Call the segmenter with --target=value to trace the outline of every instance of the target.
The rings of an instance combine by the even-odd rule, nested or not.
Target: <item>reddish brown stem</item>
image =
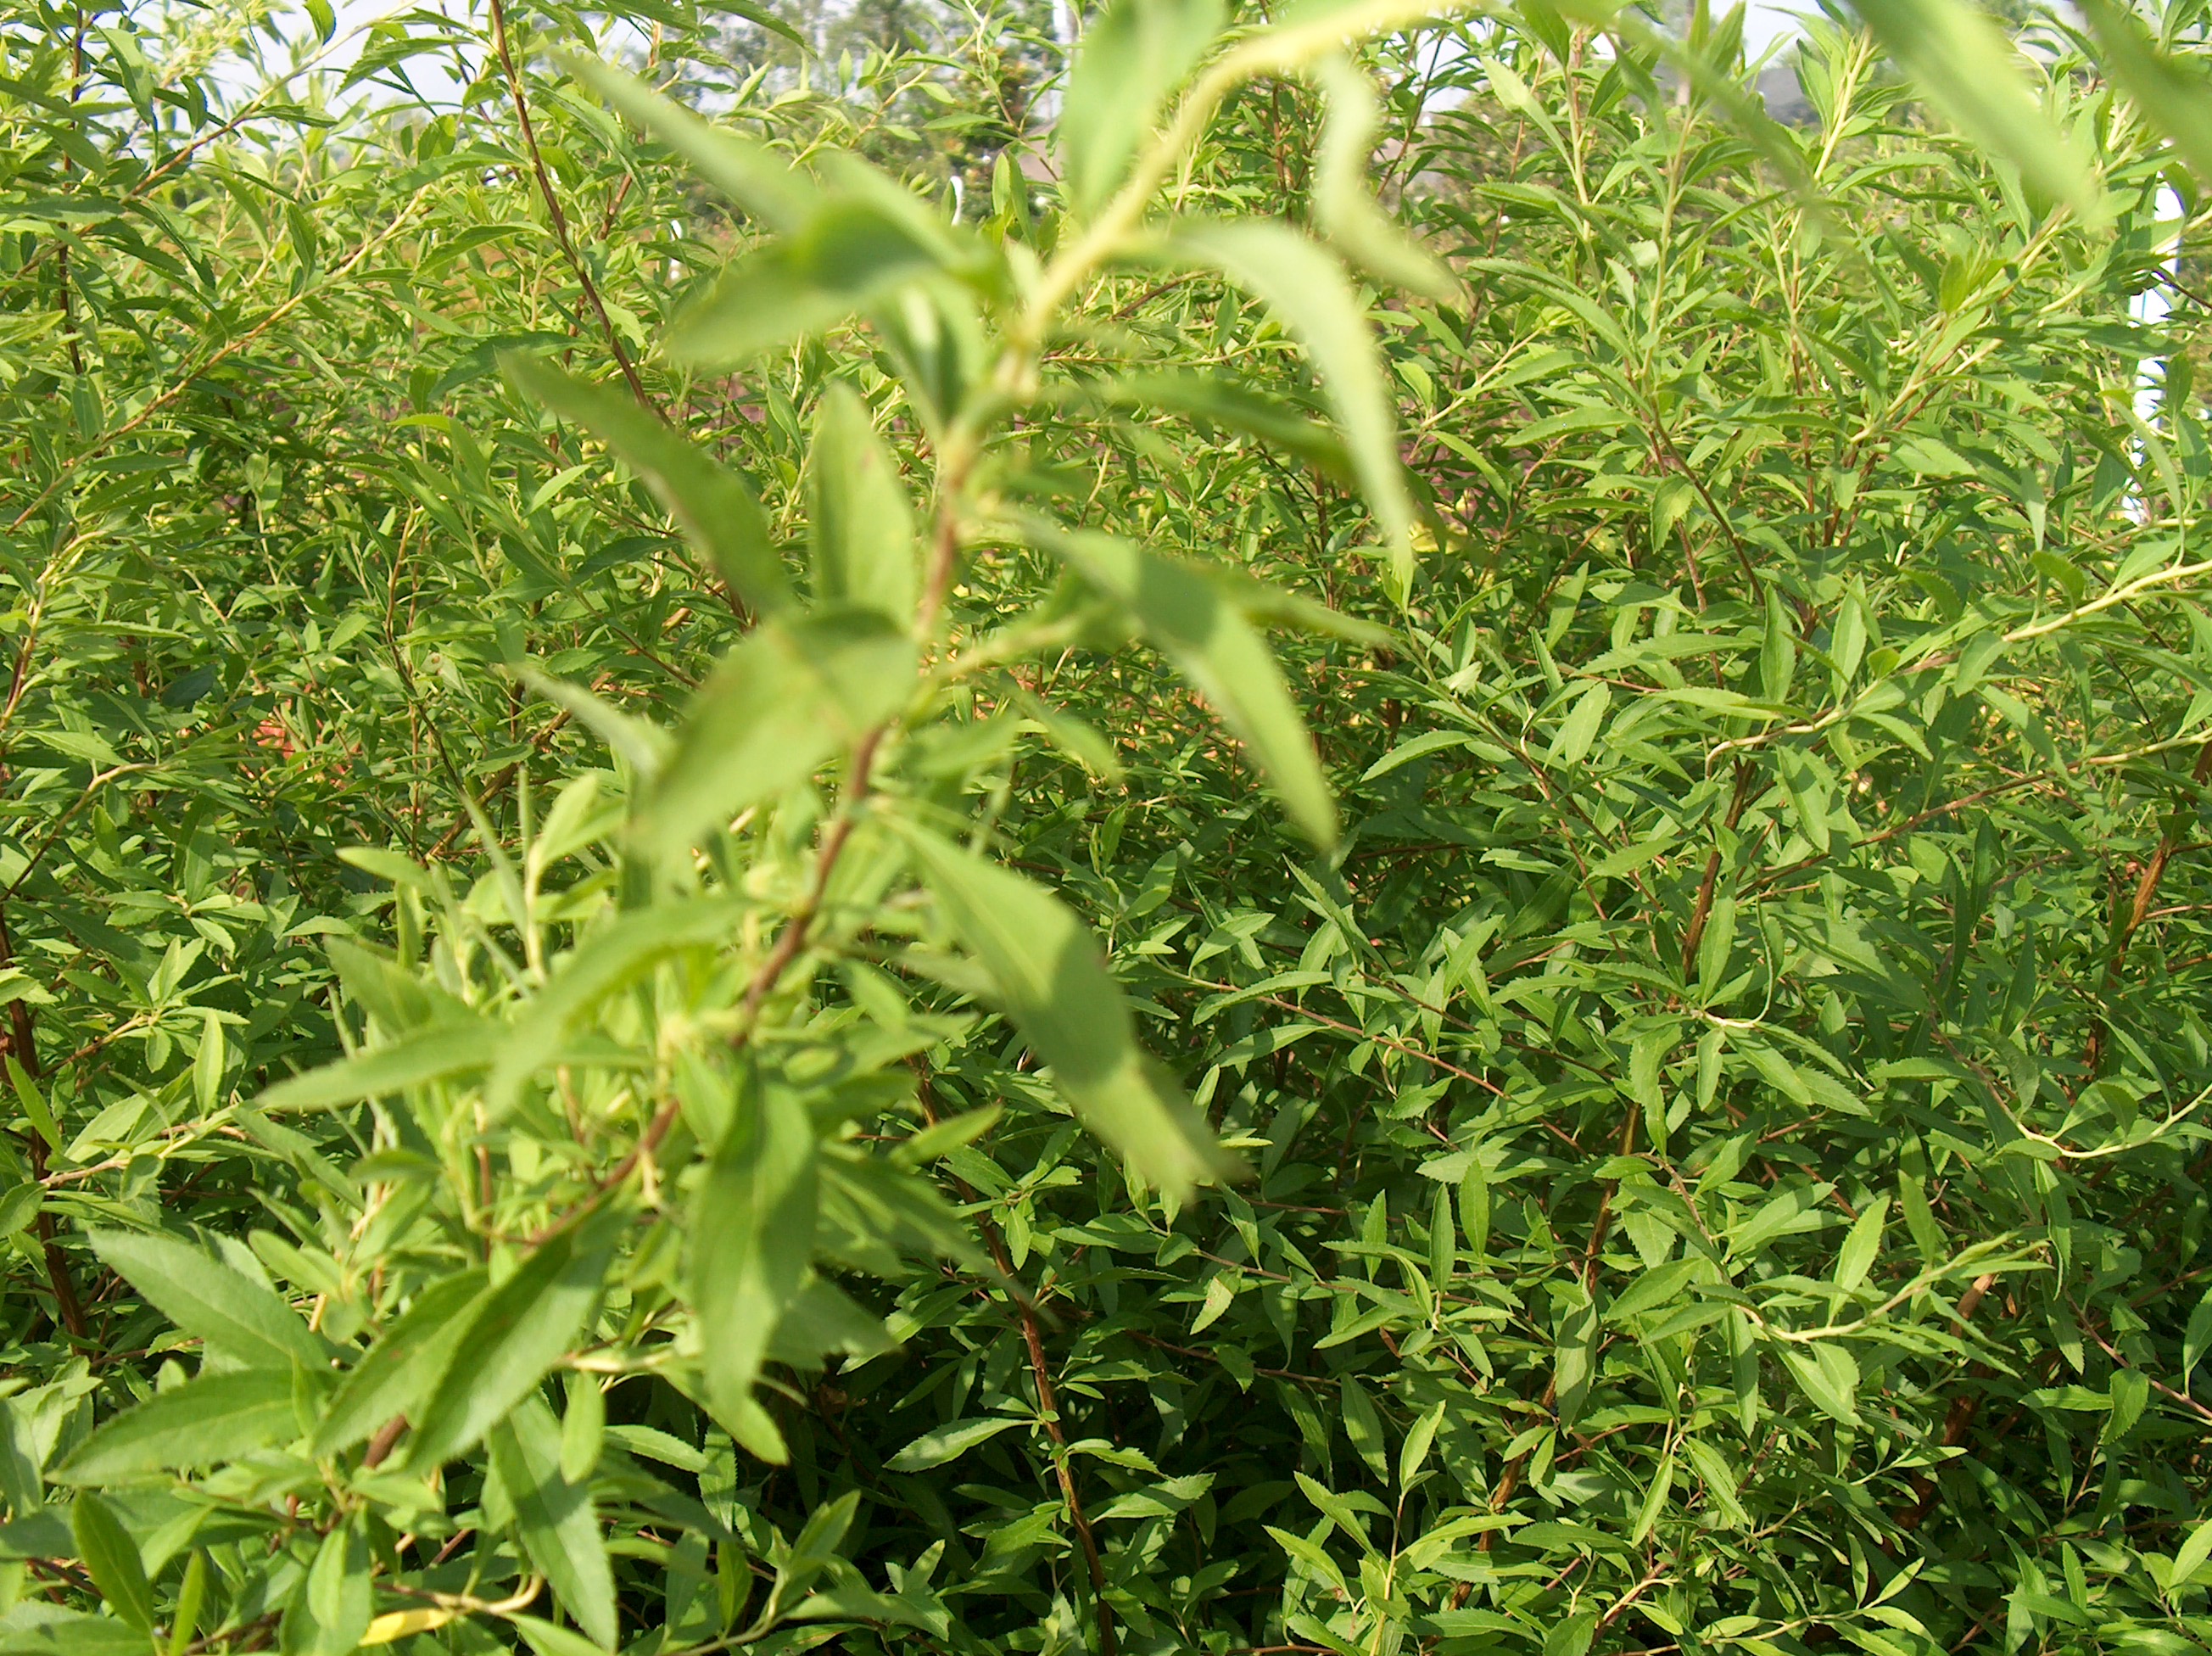
[[[594,314],[619,369],[639,405],[652,412],[658,412],[623,344],[587,267],[576,247],[568,222],[543,159],[520,75],[511,49],[503,0],[489,0],[495,46],[508,88],[537,190],[546,209],[556,240]]]
[[[1923,1471],[1914,1477],[1914,1501],[1896,1516],[1897,1525],[1909,1533],[1917,1531],[1931,1513],[1941,1490],[1932,1473]],[[1940,1442],[1945,1449],[1955,1448],[1964,1442],[1978,1411],[1981,1397],[1978,1392],[1968,1392],[1956,1398],[1948,1410]],[[1955,1326],[1963,1334],[1997,1278],[1991,1273],[1978,1277],[1960,1300]],[[1969,1371],[1971,1376],[1978,1376],[1978,1367]]]
[[[1721,862],[1721,851],[1717,844],[1709,855],[1702,877],[1691,921],[1684,938],[1681,959],[1681,976],[1686,983],[1692,974],[1715,898]],[[1750,800],[1755,770],[1748,758],[1737,759],[1731,802],[1724,820],[1727,829],[1735,829]]]
[[[2100,1072],[2110,1033],[2101,1006],[2111,1003],[2119,986],[2126,957],[2134,936],[2154,906],[2167,866],[2181,843],[2181,819],[2179,814],[2164,830],[2150,859],[2142,866],[2131,901],[2124,913],[2115,913],[2113,935],[2100,1005],[2092,1014],[2084,1058],[2089,1080]],[[2212,777],[2212,740],[2202,746],[2191,772],[2192,785],[2201,789]]]
[[[66,1257],[59,1246],[52,1214],[42,1208],[33,1221],[59,1322],[70,1336],[81,1340],[88,1336],[88,1325]],[[0,1039],[0,1054],[14,1056],[33,1082],[43,1077],[43,1071],[37,1055],[32,1016],[28,1002],[18,998],[8,1004],[8,1028]],[[34,1129],[23,1138],[33,1181],[43,1185],[47,1174],[48,1146]],[[3,911],[0,911],[0,970],[12,965],[16,956]]]
[[[1116,1656],[1118,1644],[1115,1622],[1105,1597],[1105,1574],[1092,1528],[1074,1482],[1042,1338],[1042,1324],[1034,1302],[1016,1286],[1013,1267],[1001,1233],[986,1214],[974,1215],[995,1267],[1010,1288],[1009,1296],[1020,1323],[1043,1424],[1054,1446],[1056,1476],[1084,1556],[1092,1587],[1100,1656]],[[918,1095],[925,1117],[933,1125],[937,1118],[925,1075]],[[975,1202],[975,1192],[956,1175],[952,1180],[966,1202]]]

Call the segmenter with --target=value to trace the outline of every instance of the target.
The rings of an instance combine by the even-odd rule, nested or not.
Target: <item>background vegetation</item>
[[[509,6],[398,15],[7,2],[0,67],[0,956],[9,1131],[0,1141],[0,1651],[1140,1653],[2192,1652],[2212,1633],[2206,1354],[2212,625],[2203,611],[2200,168],[2212,159],[2198,3],[2035,25],[2026,56],[1957,7],[1886,0],[1812,23],[1798,70],[1817,122],[1777,128],[1750,100],[1738,18],[1355,3],[1231,16],[1200,0],[1121,0],[1087,21],[1032,10]]]

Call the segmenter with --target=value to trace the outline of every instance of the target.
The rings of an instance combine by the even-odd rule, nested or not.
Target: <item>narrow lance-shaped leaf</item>
[[[497,1049],[496,1030],[489,1024],[472,1020],[440,1024],[414,1031],[401,1038],[279,1081],[258,1097],[258,1107],[268,1112],[325,1110],[471,1074],[489,1066]]]
[[[1177,226],[1167,246],[1171,260],[1211,267],[1262,300],[1311,355],[1346,441],[1370,506],[1383,531],[1395,594],[1401,603],[1409,596],[1414,575],[1413,508],[1397,448],[1395,417],[1375,340],[1349,282],[1340,265],[1310,240],[1280,223],[1242,219]]]
[[[775,614],[791,605],[790,588],[770,536],[768,521],[755,492],[739,475],[624,396],[584,382],[544,359],[511,352],[501,357],[502,370],[516,387],[560,416],[586,428],[606,444],[646,483],[692,543],[755,615]]]
[[[2161,50],[2133,11],[2113,0],[2081,0],[2081,8],[2101,49],[2101,64],[2112,80],[2134,100],[2149,123],[2168,137],[2201,180],[2212,181],[2212,78],[2205,76],[2203,58],[2180,59]]]
[[[567,1482],[561,1470],[561,1428],[543,1398],[533,1394],[488,1438],[493,1462],[514,1505],[517,1533],[532,1562],[544,1577],[562,1605],[597,1646],[611,1650],[617,1636],[614,1583],[601,1531],[588,1490]]]
[[[539,1247],[508,1279],[482,1295],[453,1348],[452,1355],[415,1428],[406,1456],[409,1467],[422,1471],[464,1453],[526,1397],[574,1344],[599,1300],[611,1242],[605,1234],[580,1238],[574,1230],[562,1232]]]
[[[2099,202],[2098,186],[2079,149],[2039,104],[2023,75],[2021,56],[1992,20],[1966,0],[1856,0],[1856,9],[1893,58],[1970,138],[2019,166],[2025,179],[2048,196],[2087,212]]]
[[[829,327],[895,291],[932,276],[971,271],[992,259],[975,236],[946,223],[899,185],[854,157],[832,168],[837,187],[801,223],[776,242],[741,255],[698,301],[687,306],[671,327],[665,349],[677,360],[710,368],[736,367],[765,350]]]
[[[301,1434],[290,1372],[264,1369],[204,1375],[172,1390],[159,1392],[106,1422],[91,1434],[52,1476],[64,1483],[107,1484],[153,1476],[170,1470],[229,1462]]]
[[[1200,1180],[1227,1176],[1236,1165],[1219,1148],[1200,1117],[1137,1045],[1129,1008],[1087,928],[1051,894],[1025,878],[961,850],[927,831],[908,828],[907,836],[941,911],[961,941],[988,972],[1007,1010],[1085,1125],[1127,1158],[1138,1174],[1167,1192],[1184,1193]]]
[[[303,1586],[288,1609],[282,1642],[285,1649],[302,1656],[347,1656],[359,1647],[369,1625],[373,1611],[371,1562],[366,1538],[357,1520],[331,1530],[324,1537],[308,1568]]]
[[[1091,532],[1065,532],[1041,524],[1035,533],[1091,584],[1123,604],[1143,636],[1163,652],[1249,746],[1297,825],[1323,850],[1334,846],[1337,831],[1335,808],[1310,737],[1271,651],[1224,589],[1197,569],[1152,554],[1127,541]]]
[[[98,1496],[88,1493],[77,1497],[71,1515],[71,1528],[77,1555],[105,1601],[116,1616],[142,1631],[151,1631],[156,1608],[137,1543],[112,1507]]]
[[[1453,298],[1456,287],[1448,270],[1401,230],[1377,203],[1370,184],[1370,164],[1380,119],[1373,88],[1367,77],[1342,58],[1330,58],[1316,71],[1328,100],[1328,114],[1316,159],[1313,193],[1316,222],[1327,237],[1346,258],[1375,279],[1443,301]]]
[[[441,1279],[423,1288],[347,1375],[317,1430],[313,1451],[319,1458],[335,1455],[370,1437],[392,1420],[416,1409],[447,1365],[468,1322],[464,1313],[486,1288],[486,1273],[480,1267]]]
[[[811,1254],[817,1200],[815,1133],[804,1102],[779,1085],[754,1087],[748,1107],[718,1149],[700,1188],[692,1218],[692,1288],[698,1317],[708,1396],[724,1421],[748,1428],[741,1439],[764,1458],[782,1459],[781,1438],[756,1403],[750,1394],[783,1312],[798,1291]]]
[[[911,638],[873,611],[842,609],[793,622],[765,624],[728,654],[690,704],[679,731],[677,749],[643,804],[640,829],[649,848],[663,856],[682,850],[708,827],[804,782],[841,746],[848,747],[896,712],[913,690],[915,656]]]
[[[890,1471],[916,1472],[944,1464],[1004,1432],[1030,1424],[1017,1417],[999,1417],[957,1421],[924,1433],[898,1451],[885,1464]]]
[[[1127,178],[1139,147],[1167,100],[1186,80],[1218,34],[1226,18],[1220,0],[1115,0],[1087,24],[1073,67],[1054,135],[1069,205],[1080,216],[1096,211]]]
[[[917,550],[913,516],[907,493],[890,451],[875,431],[866,406],[850,388],[840,383],[825,393],[817,415],[811,453],[813,594],[817,603],[843,602],[879,612],[900,628],[911,624],[915,606]]]
[[[483,1093],[487,1121],[496,1122],[514,1109],[528,1076],[562,1059],[562,1044],[572,1023],[593,1005],[640,979],[672,953],[727,937],[743,910],[736,902],[708,898],[672,908],[650,908],[625,913],[581,938],[542,990],[520,1012],[505,1036]]]
[[[319,1369],[327,1359],[327,1350],[297,1312],[271,1290],[186,1241],[166,1235],[101,1230],[89,1239],[99,1257],[180,1330],[202,1340],[215,1356],[241,1366],[288,1370],[295,1363]]]
[[[561,63],[616,111],[675,150],[702,177],[775,231],[787,232],[799,227],[820,195],[815,185],[769,147],[708,123],[692,111],[658,94],[640,79],[593,58],[563,54]]]

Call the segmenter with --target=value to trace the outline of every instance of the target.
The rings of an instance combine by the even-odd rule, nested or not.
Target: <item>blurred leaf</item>
[[[866,406],[849,387],[837,383],[825,392],[817,417],[811,453],[813,596],[817,604],[843,603],[876,612],[902,629],[912,624],[915,606],[918,551],[908,496],[890,453],[875,431]]]
[[[2102,52],[2101,65],[2112,82],[2138,106],[2147,121],[2169,137],[2199,180],[2212,180],[2212,76],[2207,76],[2202,58],[2180,58],[2161,50],[2133,11],[2114,0],[2081,0],[2081,9]]]
[[[1328,114],[1315,160],[1313,201],[1316,225],[1349,261],[1374,279],[1448,303],[1455,296],[1458,286],[1443,264],[1406,234],[1378,205],[1369,179],[1381,114],[1369,78],[1342,58],[1329,58],[1316,71],[1328,100]]]
[[[798,1291],[811,1252],[817,1209],[815,1130],[803,1102],[779,1084],[751,1087],[738,1118],[714,1153],[692,1213],[690,1288],[697,1310],[708,1394],[723,1421],[750,1428],[740,1438],[755,1454],[776,1462],[786,1458],[780,1437],[751,1395],[781,1315]]]
[[[2027,180],[2048,197],[2089,215],[2099,207],[2100,190],[2076,143],[2062,131],[2038,101],[2023,76],[2021,56],[1991,20],[1966,0],[1854,0],[1855,8],[1891,56],[1969,137],[2019,166]]]
[[[434,1024],[324,1067],[291,1076],[264,1091],[256,1101],[258,1109],[273,1113],[325,1110],[469,1075],[486,1068],[497,1047],[492,1026],[475,1021]]]
[[[448,1366],[469,1322],[465,1313],[486,1289],[486,1273],[477,1268],[440,1278],[425,1287],[345,1377],[315,1434],[313,1453],[326,1459],[369,1438],[392,1419],[416,1409]]]
[[[1105,534],[1036,525],[1032,529],[1040,540],[1076,569],[1087,582],[1125,607],[1142,636],[1163,652],[1247,745],[1295,822],[1323,851],[1334,846],[1337,831],[1336,811],[1308,732],[1271,652],[1229,596],[1204,573]]]
[[[1227,19],[1219,0],[1115,0],[1087,21],[1068,78],[1067,87],[1053,137],[1069,205],[1080,216],[1097,211],[1127,177],[1138,149],[1169,98],[1177,91],[1214,42]]]
[[[757,617],[777,613],[791,605],[789,585],[758,499],[744,478],[621,394],[586,383],[544,359],[508,352],[501,357],[502,370],[518,389],[599,437],[653,491],[690,541]]]
[[[1279,223],[1240,220],[1178,223],[1165,243],[1170,260],[1212,267],[1262,300],[1313,357],[1366,495],[1383,532],[1395,594],[1402,603],[1410,593],[1414,574],[1413,511],[1398,452],[1394,408],[1364,312],[1340,267],[1310,240]]]
[[[961,942],[988,971],[1004,1005],[1085,1125],[1121,1154],[1147,1182],[1170,1193],[1184,1193],[1200,1180],[1230,1176],[1237,1166],[1217,1145],[1205,1123],[1138,1048],[1125,997],[1099,956],[1096,941],[1075,916],[1040,886],[956,849],[927,831],[908,828],[906,835],[943,915]]]
[[[855,745],[865,732],[891,717],[914,690],[915,651],[910,638],[872,611],[839,610],[788,623],[765,623],[727,655],[688,708],[672,756],[641,807],[641,832],[657,855],[679,853],[709,827],[807,780],[836,750]]]
[[[451,1355],[412,1432],[405,1456],[410,1469],[424,1473],[469,1450],[532,1391],[554,1365],[570,1350],[599,1300],[611,1241],[603,1232],[583,1235],[571,1228],[545,1241],[506,1279],[480,1294],[451,1348]]]
[[[372,1619],[371,1562],[366,1539],[355,1523],[346,1523],[323,1536],[300,1592],[286,1614],[283,1643],[288,1651],[297,1650],[304,1656],[348,1656],[360,1646]]]
[[[593,58],[564,54],[561,64],[626,118],[676,150],[695,172],[775,231],[796,230],[818,201],[815,186],[768,147],[708,123],[689,109],[657,94],[636,78]],[[797,42],[799,37],[787,27],[781,31]]]

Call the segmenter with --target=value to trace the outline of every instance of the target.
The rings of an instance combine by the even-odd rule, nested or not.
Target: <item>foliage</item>
[[[2172,245],[2155,198],[2209,148],[2197,13],[2097,7],[2032,64],[1948,0],[1814,23],[1802,64],[1818,128],[1784,132],[1749,101],[1738,20],[1696,14],[1679,40],[1594,8],[1467,16],[1384,0],[1236,20],[1202,0],[1126,0],[1096,16],[1052,99],[1051,180],[1022,166],[1049,32],[1010,14],[804,71],[680,8],[411,15],[342,36],[334,18],[15,5],[5,25],[5,629],[0,987],[8,998],[0,1651],[1279,1651],[2191,1650],[2212,1630],[2204,1434],[2207,895],[2212,642],[2191,537],[2209,477],[2189,314],[2156,332],[2130,320]],[[1964,136],[1936,125],[1882,64],[1884,42]],[[2166,360],[2154,419],[2132,408],[2140,360]]]

